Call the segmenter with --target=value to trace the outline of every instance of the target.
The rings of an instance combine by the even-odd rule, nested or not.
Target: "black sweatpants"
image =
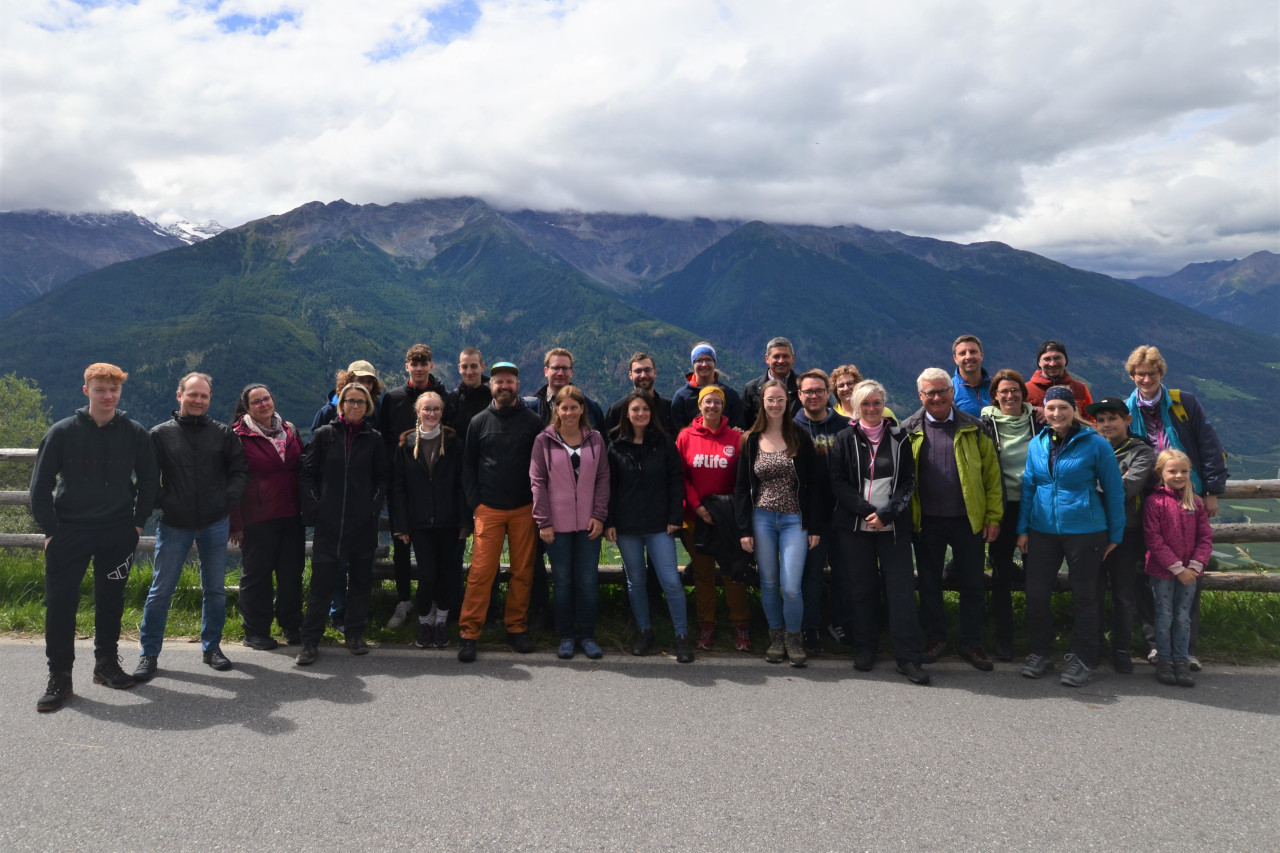
[[[114,660],[117,656],[125,586],[132,566],[139,536],[135,527],[128,523],[107,529],[60,529],[45,548],[46,652],[50,673],[70,672],[73,667],[76,614],[80,600],[80,585],[91,561],[94,567],[95,657]]]
[[[1067,562],[1074,613],[1071,652],[1092,668],[1099,657],[1099,619],[1097,601],[1098,583],[1103,553],[1108,543],[1107,532],[1059,535],[1030,531],[1028,552],[1025,556],[1026,578],[1026,605],[1031,653],[1048,657],[1053,657],[1055,636],[1051,607],[1053,586],[1063,560]]]

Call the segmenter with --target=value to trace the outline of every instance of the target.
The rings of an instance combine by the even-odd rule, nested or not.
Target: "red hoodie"
[[[731,427],[727,418],[722,418],[719,430],[712,432],[704,424],[700,415],[676,437],[676,446],[682,460],[684,469],[685,495],[684,518],[690,521],[694,519],[696,509],[701,506],[702,497],[710,495],[733,495],[736,485],[737,455],[740,448],[741,434]]]

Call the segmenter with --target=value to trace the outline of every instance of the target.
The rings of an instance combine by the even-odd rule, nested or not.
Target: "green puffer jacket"
[[[999,525],[1003,517],[1003,492],[1001,471],[995,445],[977,418],[953,408],[957,424],[954,442],[955,455],[961,481],[961,489],[972,531],[977,535],[986,525]],[[922,407],[902,422],[902,429],[908,433],[916,466],[917,486],[911,505],[915,528],[919,531],[921,523],[921,510],[919,496],[919,468],[924,438],[923,434],[925,413]]]

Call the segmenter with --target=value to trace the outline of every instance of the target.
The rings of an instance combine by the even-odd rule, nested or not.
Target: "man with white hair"
[[[981,671],[991,671],[994,666],[980,644],[985,605],[984,544],[996,540],[1003,513],[1003,493],[1000,468],[994,444],[979,420],[955,407],[952,377],[940,368],[930,367],[918,375],[917,386],[922,408],[901,423],[909,437],[917,469],[917,485],[912,504],[921,622],[926,636],[924,661],[932,664],[946,649],[948,632],[943,601],[942,578],[947,547],[952,549],[954,576],[960,592],[959,655]]]

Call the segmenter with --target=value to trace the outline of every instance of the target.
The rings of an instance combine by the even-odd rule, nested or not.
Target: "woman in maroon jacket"
[[[289,644],[300,644],[302,617],[302,578],[305,556],[305,533],[300,514],[298,478],[303,448],[297,429],[277,415],[270,390],[262,383],[250,383],[239,395],[232,427],[241,440],[252,478],[241,502],[230,511],[230,541],[241,546],[242,558],[239,604],[245,634],[244,645],[257,650],[275,649],[279,643],[270,636],[273,613]],[[273,572],[277,586],[273,591]]]

